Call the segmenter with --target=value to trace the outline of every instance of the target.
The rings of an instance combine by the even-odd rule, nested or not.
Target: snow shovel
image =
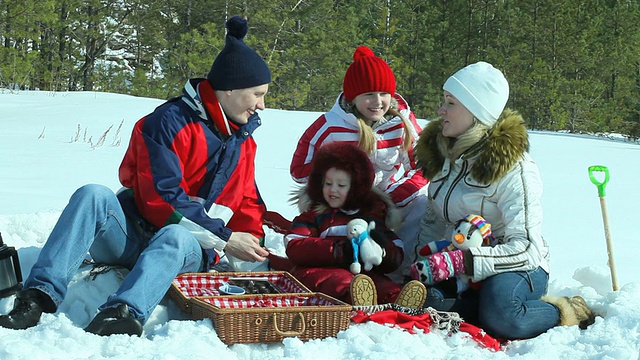
[[[609,169],[605,166],[595,165],[588,168],[590,180],[597,187],[600,200],[601,209],[604,226],[606,241],[608,256],[608,261],[610,269],[613,289],[614,291],[618,291],[617,275],[616,275],[612,241],[610,235],[608,217],[605,196],[605,187],[609,179]],[[604,172],[604,180],[601,182],[597,180],[594,174],[596,172]]]

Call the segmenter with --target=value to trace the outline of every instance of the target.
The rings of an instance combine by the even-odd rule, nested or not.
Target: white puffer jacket
[[[472,261],[472,280],[477,282],[496,274],[511,271],[527,271],[541,267],[549,273],[549,249],[542,235],[542,212],[541,199],[543,186],[537,166],[527,152],[529,146],[527,133],[521,115],[506,109],[492,129],[451,163],[439,149],[445,149],[447,139],[441,135],[441,121],[432,122],[423,131],[417,149],[418,160],[430,182],[428,190],[429,202],[427,212],[421,223],[421,232],[413,256],[417,258],[417,250],[429,242],[449,238],[455,222],[469,214],[481,215],[489,222],[496,240],[496,245],[471,249],[471,260],[466,253],[465,263]]]

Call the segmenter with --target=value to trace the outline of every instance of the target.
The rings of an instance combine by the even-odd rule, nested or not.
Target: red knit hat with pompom
[[[318,149],[313,158],[307,186],[307,193],[313,202],[326,204],[322,193],[324,179],[326,172],[331,168],[335,168],[347,172],[351,177],[351,186],[346,200],[342,208],[345,210],[354,210],[358,209],[367,202],[371,194],[374,178],[374,168],[369,158],[366,153],[354,144],[345,142],[331,142],[323,145]]]
[[[372,50],[366,46],[358,46],[353,55],[354,62],[347,69],[343,82],[343,89],[344,95],[347,101],[351,101],[358,95],[369,92],[386,92],[393,95],[396,90],[396,82],[394,74],[390,67],[383,59],[376,57]]]

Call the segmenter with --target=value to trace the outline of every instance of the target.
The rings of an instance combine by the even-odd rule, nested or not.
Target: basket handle
[[[275,331],[278,335],[287,337],[292,336],[298,336],[302,334],[306,331],[306,328],[305,319],[302,313],[299,312],[298,314],[301,319],[302,323],[302,328],[299,332],[295,331],[282,331],[278,328],[277,323],[277,318],[276,320],[277,315],[275,312],[273,315],[273,319],[274,329]]]

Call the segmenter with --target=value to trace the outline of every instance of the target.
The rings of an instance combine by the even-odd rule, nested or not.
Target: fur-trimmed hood
[[[522,116],[517,112],[506,108],[493,126],[489,128],[481,125],[477,125],[456,139],[449,138],[442,135],[442,120],[431,121],[423,130],[416,146],[416,156],[418,164],[427,178],[434,178],[442,168],[446,158],[453,162],[458,156],[466,159],[475,158],[470,171],[472,177],[478,181],[487,184],[492,183],[502,178],[522,157],[529,149],[528,133]],[[460,155],[451,149],[460,148],[461,145]]]
[[[303,185],[290,192],[291,196],[289,200],[291,203],[297,206],[300,213],[305,212],[313,208],[316,213],[322,213],[329,210],[329,206],[323,202],[314,202],[309,195],[307,190],[308,185]],[[401,214],[389,195],[375,187],[371,187],[371,195],[379,198],[386,206],[386,212],[385,225],[390,229],[396,229],[401,223]],[[346,212],[346,210],[341,210]]]
[[[330,142],[322,145],[314,154],[307,183],[310,184],[306,191],[314,202],[324,202],[323,193],[323,189],[324,179],[328,170],[331,168],[339,169],[349,174],[351,181],[350,189],[342,207],[347,210],[351,210],[359,208],[364,200],[367,200],[371,187],[374,181],[375,173],[373,166],[367,154],[359,148],[356,144],[345,142]]]

